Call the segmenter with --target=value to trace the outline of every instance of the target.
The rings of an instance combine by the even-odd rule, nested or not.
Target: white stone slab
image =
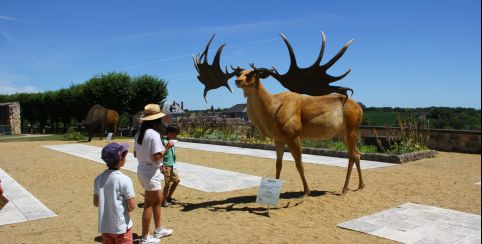
[[[0,212],[0,225],[3,225],[16,223],[57,216],[54,212],[49,209],[5,172],[0,167],[0,178],[2,181],[2,189],[4,190],[4,194],[9,201],[5,207]]]
[[[177,161],[176,163],[181,179],[180,185],[190,188],[206,192],[224,192],[260,186],[261,177],[250,175],[224,170],[191,164],[181,162]],[[105,164],[101,158],[101,152],[102,148],[98,147],[80,144],[63,144],[61,145],[49,145],[44,147],[94,161],[100,163]],[[136,173],[138,162],[131,152],[127,155],[126,165],[122,168]]]
[[[339,224],[338,227],[357,231],[404,243],[481,243],[480,230],[481,232],[481,216],[452,210],[411,203],[407,203],[398,207],[385,210],[376,213]]]
[[[247,156],[266,158],[272,159],[276,159],[276,152],[271,150],[256,149],[246,148],[227,146],[208,144],[197,143],[183,142],[179,141],[176,145],[176,147],[183,148],[215,152],[224,153]],[[318,164],[332,166],[343,167],[347,167],[348,163],[348,158],[342,158],[334,157],[306,154],[302,154],[302,161],[305,163]],[[397,165],[392,163],[379,162],[375,161],[361,160],[361,167],[364,169],[368,169],[391,166]],[[290,152],[285,152],[283,158],[285,160],[295,161],[294,160]]]

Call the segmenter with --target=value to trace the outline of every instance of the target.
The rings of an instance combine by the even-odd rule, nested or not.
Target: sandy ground
[[[266,214],[266,206],[254,203],[257,188],[253,188],[225,193],[206,193],[179,186],[175,196],[181,204],[162,209],[162,221],[164,225],[175,230],[174,236],[163,238],[162,243],[375,243],[388,243],[388,240],[335,227],[339,223],[409,202],[424,204],[477,214],[481,213],[481,187],[473,183],[481,181],[481,155],[440,153],[438,158],[422,160],[392,167],[368,170],[363,171],[367,187],[361,191],[353,191],[343,196],[339,195],[345,176],[345,169],[321,165],[305,164],[305,172],[313,193],[311,197],[301,198],[302,184],[293,162],[285,161],[281,177],[285,182],[279,207],[271,209],[270,218]],[[57,213],[57,217],[9,225],[0,226],[0,243],[93,243],[98,240],[97,225],[97,210],[92,204],[93,179],[106,168],[100,164],[44,148],[45,144],[62,144],[67,142],[9,142],[0,144],[0,166],[48,207]],[[182,149],[177,149],[179,161],[261,176],[274,176],[275,170],[274,160]],[[143,202],[141,187],[134,172],[124,171],[134,182],[137,202]],[[141,233],[141,207],[133,211],[134,233]],[[353,171],[351,189],[357,188],[357,175]],[[90,145],[103,146],[106,142],[94,141]]]

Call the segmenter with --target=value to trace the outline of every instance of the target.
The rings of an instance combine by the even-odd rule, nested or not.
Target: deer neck
[[[271,106],[273,103],[273,99],[271,94],[267,91],[261,82],[260,81],[259,86],[259,87],[248,92],[244,91],[247,98],[247,103],[260,109],[272,107]]]

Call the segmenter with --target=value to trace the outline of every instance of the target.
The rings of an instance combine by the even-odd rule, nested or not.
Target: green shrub
[[[428,123],[424,120],[415,120],[411,113],[408,119],[403,119],[399,114],[398,118],[398,122],[399,128],[392,128],[387,126],[388,135],[387,138],[389,146],[387,149],[383,147],[380,140],[375,132],[379,146],[385,152],[391,154],[401,154],[420,151],[428,149],[429,135],[429,127]]]
[[[359,146],[359,151],[363,153],[377,153],[378,151],[376,146],[374,145],[369,145],[363,144]]]
[[[86,141],[88,139],[87,136],[86,136],[81,133],[77,131],[72,131],[74,130],[69,129],[67,133],[64,134],[64,140],[69,141]]]

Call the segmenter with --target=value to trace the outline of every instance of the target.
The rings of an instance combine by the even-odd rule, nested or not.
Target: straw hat
[[[165,114],[161,112],[160,107],[158,104],[149,104],[145,106],[144,109],[142,116],[141,115],[140,120],[145,121],[155,120],[165,116]]]

